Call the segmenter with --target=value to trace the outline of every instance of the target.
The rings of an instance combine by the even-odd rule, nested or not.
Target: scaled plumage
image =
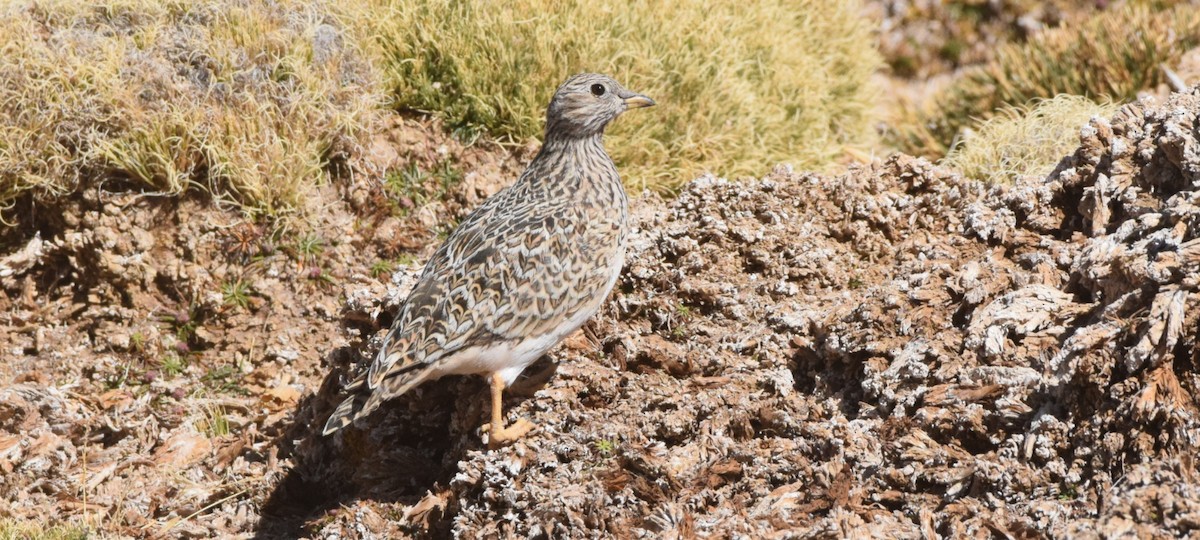
[[[542,149],[519,179],[472,211],[429,260],[418,281],[400,309],[377,357],[366,372],[345,388],[352,394],[332,413],[323,430],[327,435],[371,413],[384,401],[403,394],[424,381],[450,374],[486,374],[492,377],[493,408],[490,443],[507,442],[529,430],[528,422],[506,430],[501,427],[500,392],[530,364],[593,316],[614,285],[624,260],[628,210],[627,198],[616,169],[601,143],[606,125],[629,108],[654,105],[650,98],[628,91],[610,77],[596,74],[576,74],[558,88],[547,110],[547,127]]]

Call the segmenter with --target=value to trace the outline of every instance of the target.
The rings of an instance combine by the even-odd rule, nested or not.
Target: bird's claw
[[[483,425],[481,429],[484,433],[489,433],[488,444],[490,449],[497,449],[511,443],[524,436],[535,427],[535,424],[523,418],[520,418],[508,426],[493,431],[490,423]]]

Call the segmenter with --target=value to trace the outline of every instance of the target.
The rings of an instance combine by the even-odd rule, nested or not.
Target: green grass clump
[[[1116,112],[1118,106],[1110,103],[1098,104],[1084,97],[1063,94],[1047,100],[1041,100],[1028,107],[1002,109],[996,116],[980,123],[968,132],[943,160],[943,164],[958,169],[966,176],[992,183],[1011,183],[1023,176],[1045,176],[1052,172],[1055,166],[1078,145],[1080,128],[1095,116],[1107,117]]]
[[[84,540],[90,537],[89,530],[81,525],[67,524],[54,524],[43,522],[17,521],[8,519],[0,521],[0,540]]]
[[[861,15],[859,2],[751,0],[735,1],[666,0],[631,3],[603,0],[569,1],[527,0],[499,3],[476,0],[380,0],[372,30],[385,52],[388,84],[397,107],[430,112],[443,117],[451,128],[468,137],[482,131],[501,138],[524,140],[542,135],[545,108],[556,87],[568,76],[584,70],[611,74],[626,86],[658,100],[659,107],[626,115],[611,128],[608,145],[629,186],[671,189],[704,170],[727,175],[760,174],[777,161],[788,161],[799,167],[820,168],[839,156],[845,148],[870,142],[869,112],[874,98],[867,81],[881,61],[871,44],[871,23]]]
[[[915,106],[900,114],[888,136],[892,145],[907,153],[932,157],[945,156],[962,129],[976,120],[989,118],[1004,106],[1017,106],[1063,93],[1122,102],[1134,99],[1139,91],[1149,89],[1163,81],[1162,64],[1173,65],[1184,52],[1200,45],[1200,11],[1189,5],[1160,11],[1146,4],[1132,3],[1098,15],[1081,25],[1048,30],[1025,43],[1006,44],[998,50],[994,61],[968,71],[940,92],[928,103]]]
[[[12,2],[0,8],[0,108],[0,207],[10,207],[17,198],[31,194],[39,203],[83,189],[85,184],[116,190],[124,188],[175,196],[196,187],[241,204],[249,214],[282,215],[304,206],[313,188],[326,179],[333,165],[355,154],[361,138],[379,113],[382,99],[371,62],[355,46],[363,39],[324,3],[293,0],[270,2],[263,0],[107,0],[81,3],[51,0],[46,2]]]

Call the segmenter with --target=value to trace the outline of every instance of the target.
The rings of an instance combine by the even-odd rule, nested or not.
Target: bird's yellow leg
[[[505,382],[500,373],[493,373],[490,378],[491,400],[491,422],[483,426],[483,431],[490,432],[488,443],[490,449],[495,449],[515,441],[529,432],[535,425],[526,419],[519,419],[510,426],[504,428],[502,409],[502,398]]]

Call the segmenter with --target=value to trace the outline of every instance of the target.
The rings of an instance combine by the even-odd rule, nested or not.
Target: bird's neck
[[[540,172],[542,176],[568,182],[590,182],[619,181],[614,164],[602,145],[602,135],[598,134],[581,137],[571,137],[557,134],[547,137],[540,151],[531,164],[529,169]]]
[[[546,155],[563,154],[571,155],[600,153],[607,156],[602,143],[602,134],[597,134],[582,136],[572,136],[548,133],[537,158],[541,158]]]
[[[561,133],[547,136],[540,151],[531,164],[523,180],[532,191],[550,194],[555,197],[565,197],[592,201],[603,204],[625,204],[626,197],[616,167],[603,147],[601,134],[579,137],[564,137]]]

